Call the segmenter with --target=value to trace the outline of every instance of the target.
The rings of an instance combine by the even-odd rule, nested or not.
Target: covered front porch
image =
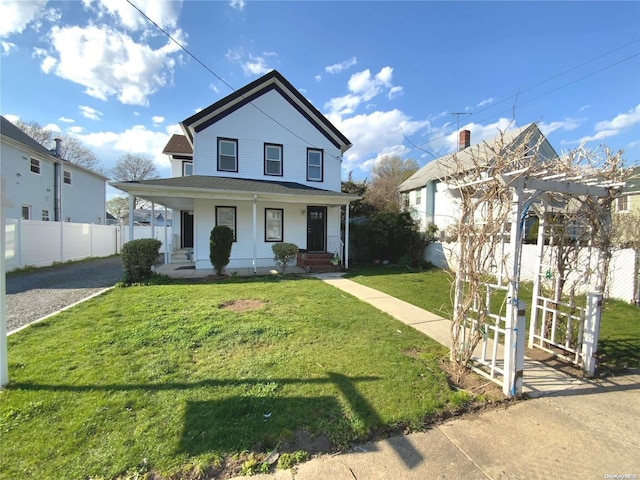
[[[120,188],[130,195],[130,207],[135,196],[172,210],[174,221],[172,235],[167,240],[171,247],[167,249],[164,268],[175,265],[180,275],[190,276],[189,270],[210,272],[212,267],[209,257],[209,235],[215,225],[227,225],[233,230],[235,239],[228,268],[229,272],[248,270],[255,275],[260,269],[267,272],[276,268],[271,247],[275,242],[295,243],[303,253],[327,253],[339,258],[341,266],[348,268],[349,205],[357,196],[319,189],[296,183],[201,176],[189,176],[164,179],[113,183],[113,187]],[[295,267],[295,262],[287,271]]]

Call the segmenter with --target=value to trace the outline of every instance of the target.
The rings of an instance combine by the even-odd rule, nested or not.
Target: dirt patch
[[[254,299],[244,299],[242,300],[235,300],[223,303],[219,305],[219,308],[236,312],[241,312],[258,309],[264,306],[264,302]]]
[[[470,370],[464,373],[458,382],[456,382],[451,362],[443,358],[440,362],[440,368],[446,373],[449,384],[452,388],[466,391],[474,395],[481,395],[487,399],[490,403],[501,402],[505,400],[504,395],[500,386],[494,382]]]
[[[311,434],[305,430],[297,429],[294,433],[292,441],[283,441],[279,449],[282,452],[290,453],[301,450],[306,451],[311,455],[328,452],[332,450],[333,446],[329,438],[323,433],[316,435]]]
[[[563,359],[557,357],[553,354],[537,348],[525,348],[525,355],[530,359],[540,362],[546,366],[551,367],[575,378],[583,378],[584,375],[581,369],[575,365]]]

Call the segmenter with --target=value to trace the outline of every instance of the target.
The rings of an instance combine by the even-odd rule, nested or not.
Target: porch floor
[[[155,271],[159,274],[166,275],[172,278],[203,278],[214,275],[213,269],[195,269],[193,263],[187,261],[182,262],[175,262],[168,264],[164,264],[156,267]],[[276,272],[280,273],[282,271],[277,267],[258,267],[255,274],[252,268],[226,268],[225,273],[230,276],[236,272],[238,276],[246,277],[257,276],[266,276]],[[286,270],[287,274],[292,273],[301,274],[306,272],[302,268],[295,266],[288,266]]]

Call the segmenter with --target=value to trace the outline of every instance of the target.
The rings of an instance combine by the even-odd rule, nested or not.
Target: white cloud
[[[483,107],[489,105],[491,105],[495,99],[494,97],[490,97],[479,102],[476,106],[479,107]]]
[[[101,118],[100,117],[104,114],[103,113],[91,107],[82,105],[79,105],[79,109],[84,117],[92,120],[97,121],[101,120]]]
[[[403,87],[399,86],[394,86],[389,90],[387,95],[390,100],[399,96],[403,94]]]
[[[585,105],[581,107],[580,106],[579,112],[581,112],[590,108],[591,108],[591,105]]]
[[[7,36],[14,33],[22,33],[26,26],[31,22],[39,18],[42,14],[47,0],[36,0],[27,2],[18,0],[2,0],[0,3],[0,36]]]
[[[127,2],[122,0],[83,0],[85,8],[94,9],[97,13],[99,18],[109,16],[115,19],[123,26],[132,31],[143,29],[154,29],[153,25],[131,5]],[[133,3],[152,20],[164,29],[175,28],[182,8],[182,0],[165,1],[151,0],[137,0]]]
[[[66,123],[73,123],[76,121],[73,119],[62,116],[57,119],[60,121]]]
[[[140,113],[136,111],[134,111],[133,114],[135,116],[140,116]]]
[[[51,124],[44,125],[43,128],[44,130],[48,130],[54,132],[60,132],[62,131],[60,127],[56,124],[50,123]]]
[[[14,123],[14,124],[20,120],[20,117],[16,115],[10,114],[5,114],[4,117],[12,123]]]
[[[357,64],[357,60],[356,57],[352,57],[351,59],[325,67],[325,72],[332,74],[336,74],[348,68]]]
[[[561,121],[557,121],[548,123],[544,122],[537,122],[538,126],[545,136],[547,136],[556,130],[571,131],[576,129],[583,123],[584,119],[576,119],[568,117]]]
[[[159,168],[165,168],[171,166],[167,156],[162,154],[162,150],[168,141],[170,137],[169,131],[177,133],[174,126],[167,127],[166,132],[149,130],[142,125],[136,125],[122,132],[111,132],[111,131],[91,133],[83,135],[78,135],[78,138],[93,148],[99,149],[105,152],[111,152],[106,156],[111,157],[112,164],[122,153],[128,153],[144,155],[154,159],[154,161]]]
[[[2,50],[2,54],[4,55],[8,55],[11,51],[13,49],[17,49],[17,48],[16,44],[10,42],[2,41],[0,43]]]
[[[330,114],[345,115],[352,114],[361,103],[367,102],[382,92],[387,88],[389,89],[389,98],[392,98],[401,92],[402,87],[394,87],[391,82],[392,81],[393,67],[385,66],[376,74],[372,76],[370,69],[352,74],[347,85],[350,93],[340,97],[335,97],[325,103],[324,107]]]
[[[317,82],[321,82],[322,78],[322,75],[320,74],[318,74],[314,76],[314,78],[316,81]]]
[[[611,120],[607,120],[596,123],[594,129],[596,133],[591,136],[586,136],[580,139],[581,142],[600,140],[615,136],[635,125],[640,123],[640,103],[634,108],[625,113],[621,113],[617,115]]]
[[[68,128],[68,131],[75,134],[80,134],[84,131],[84,127],[80,126],[72,126]]]
[[[161,116],[152,116],[152,124],[153,122],[154,126],[158,126],[164,122],[165,121],[165,117]]]
[[[148,96],[170,83],[175,60],[170,56],[180,49],[170,40],[163,46],[154,50],[149,45],[138,43],[128,35],[105,26],[91,25],[85,28],[76,26],[68,27],[53,27],[49,36],[55,53],[49,53],[50,58],[55,58],[55,70],[51,70],[58,76],[86,87],[85,91],[88,95],[104,100],[111,96],[116,96],[121,103],[148,106]],[[40,68],[53,69],[53,61],[45,57]],[[180,30],[173,34],[180,40]]]
[[[220,91],[212,82],[209,86],[209,88],[215,92],[216,93],[220,93]]]
[[[243,10],[245,6],[246,3],[245,0],[231,0],[229,3],[231,7],[239,10]]]
[[[376,159],[385,154],[392,154],[405,155],[410,149],[404,145],[403,131],[407,135],[412,135],[423,129],[430,130],[430,124],[428,120],[420,121],[413,120],[398,109],[388,111],[375,111],[368,114],[362,114],[343,119],[337,114],[329,115],[329,120],[350,139],[354,146],[345,154],[342,167],[345,171],[357,169],[366,172],[373,164]]]
[[[242,68],[245,76],[249,76],[262,75],[274,69],[268,65],[269,61],[269,57],[277,57],[277,53],[273,52],[264,52],[260,55],[254,55],[250,53],[245,53],[243,48],[241,47],[234,49],[229,49],[225,56],[232,63],[239,64]]]

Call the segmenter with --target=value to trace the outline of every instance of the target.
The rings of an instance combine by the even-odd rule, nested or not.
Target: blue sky
[[[385,154],[397,154],[423,164],[456,148],[457,117],[452,112],[469,113],[459,117],[460,127],[472,130],[472,144],[494,136],[499,130],[536,121],[558,152],[574,148],[584,141],[593,149],[604,143],[612,149],[624,149],[629,164],[640,161],[640,2],[248,2],[131,0],[221,78],[236,89],[276,68],[343,132],[354,144],[343,160],[343,177],[351,170],[355,179],[367,178],[375,161]],[[233,91],[153,26],[124,0],[42,1],[0,1],[0,112],[11,120],[31,120],[77,136],[95,150],[107,169],[125,152],[145,154],[155,159],[162,176],[169,176],[168,160],[160,153],[171,133],[180,133],[177,123]]]

